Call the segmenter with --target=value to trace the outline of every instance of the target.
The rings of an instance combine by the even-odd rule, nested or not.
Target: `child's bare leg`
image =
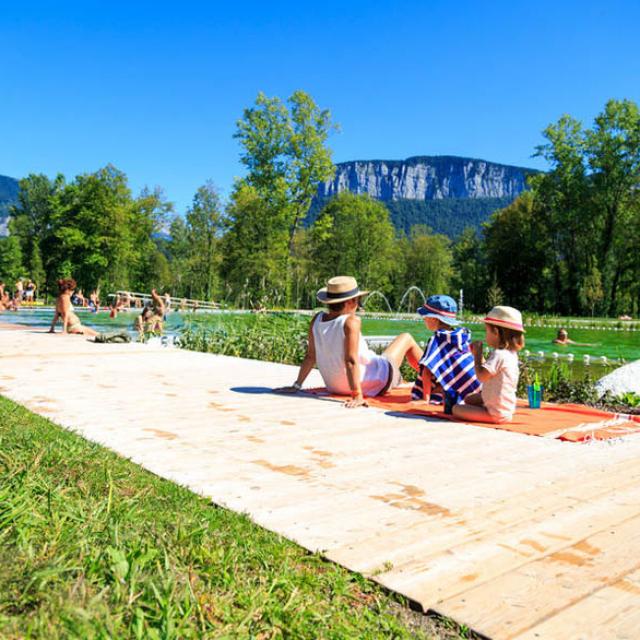
[[[497,424],[505,421],[503,419],[492,416],[483,405],[463,404],[453,406],[453,414],[455,417],[468,422],[481,422]],[[464,400],[466,402],[468,398]]]
[[[484,404],[482,398],[481,393],[477,393],[469,394],[464,398],[464,402],[466,405],[483,406]]]
[[[422,350],[416,342],[412,335],[408,333],[403,333],[396,337],[391,344],[387,347],[383,353],[386,359],[399,369],[405,357],[412,368],[418,370],[418,362],[422,355]]]

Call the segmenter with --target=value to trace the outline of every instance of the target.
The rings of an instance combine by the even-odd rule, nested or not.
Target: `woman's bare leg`
[[[387,347],[383,353],[385,357],[395,368],[399,369],[404,359],[406,358],[410,366],[417,370],[418,368],[418,362],[422,355],[423,350],[419,346],[411,334],[407,333],[403,333],[396,337],[391,344]]]
[[[460,405],[455,405],[452,412],[455,417],[468,422],[480,422],[496,424],[506,422],[503,419],[492,416],[483,405],[463,404]]]
[[[90,328],[83,325],[69,332],[69,333],[73,334],[91,336],[89,337],[94,337],[98,335],[98,332],[91,328]]]

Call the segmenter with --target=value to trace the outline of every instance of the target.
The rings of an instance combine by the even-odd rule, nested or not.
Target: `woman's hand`
[[[300,389],[292,385],[290,386],[286,386],[272,389],[275,394],[276,393],[290,394],[297,393]]]
[[[366,400],[361,396],[357,396],[345,402],[345,408],[367,407],[369,406]]]

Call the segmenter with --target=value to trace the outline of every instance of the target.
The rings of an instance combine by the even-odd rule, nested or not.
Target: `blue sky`
[[[285,98],[298,88],[309,92],[323,108],[329,108],[342,129],[329,140],[336,162],[354,159],[401,159],[412,155],[455,154],[542,168],[540,161],[530,157],[544,127],[565,112],[589,123],[608,98],[628,98],[640,102],[640,2],[634,1],[445,2],[441,1],[261,2],[6,2],[0,0],[0,174],[21,177],[31,172],[63,173],[69,178],[111,163],[127,173],[133,190],[160,185],[181,213],[188,206],[197,187],[210,179],[227,195],[236,176],[242,175],[238,146],[232,137],[237,119],[260,91]]]

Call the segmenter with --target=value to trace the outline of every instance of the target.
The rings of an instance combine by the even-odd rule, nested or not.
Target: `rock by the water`
[[[629,392],[640,394],[640,359],[631,363],[624,365],[598,380],[595,386],[600,396],[604,395],[607,390],[616,396]]]

